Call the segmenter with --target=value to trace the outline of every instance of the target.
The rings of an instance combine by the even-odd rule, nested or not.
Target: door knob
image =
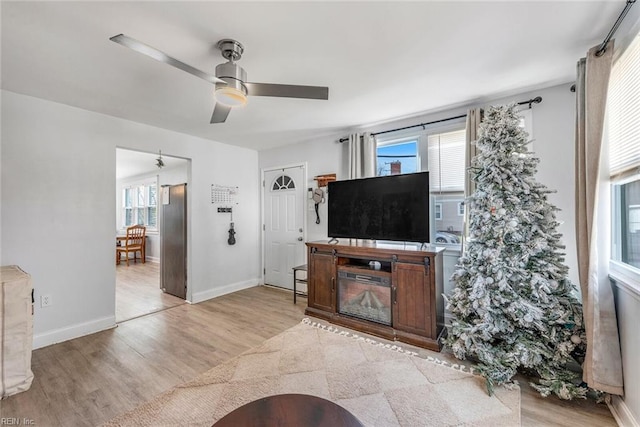
[[[301,228],[299,228],[299,232],[301,232],[302,234],[303,230],[302,228]]]
[[[303,241],[303,237],[298,237],[297,241],[298,240],[299,241]]]

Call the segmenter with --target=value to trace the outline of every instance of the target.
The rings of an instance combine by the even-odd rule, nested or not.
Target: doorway
[[[141,224],[146,227],[145,250],[145,263],[140,260],[140,252],[135,263],[131,258],[128,267],[125,261],[116,266],[115,302],[116,310],[115,316],[117,323],[173,307],[184,303],[185,299],[176,297],[165,292],[161,288],[162,257],[160,249],[162,235],[163,213],[162,190],[163,186],[187,183],[190,172],[190,161],[187,159],[153,153],[143,152],[122,148],[116,148],[116,198],[115,202],[116,214],[116,236],[126,235],[126,227],[135,224]],[[158,158],[162,159],[162,167],[158,167]]]
[[[305,206],[306,168],[304,164],[263,170],[264,232],[264,245],[263,249],[264,259],[264,280],[265,284],[293,290],[293,267],[304,264],[305,260]]]

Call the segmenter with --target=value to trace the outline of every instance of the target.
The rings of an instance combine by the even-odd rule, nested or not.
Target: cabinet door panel
[[[435,331],[433,327],[430,278],[429,270],[424,265],[396,262],[393,268],[392,277],[394,290],[393,325],[395,329],[435,338]]]
[[[309,297],[308,302],[309,306],[326,311],[335,312],[335,300],[334,296],[335,290],[335,267],[334,258],[332,254],[311,253],[309,257]]]

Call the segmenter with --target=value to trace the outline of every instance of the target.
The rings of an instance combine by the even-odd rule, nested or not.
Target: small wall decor
[[[319,175],[313,178],[317,181],[318,188],[319,187],[326,187],[329,182],[336,181],[336,175],[337,174],[333,173],[331,174],[327,174]]]
[[[211,204],[238,204],[237,200],[238,190],[238,186],[225,186],[213,184],[211,186]]]

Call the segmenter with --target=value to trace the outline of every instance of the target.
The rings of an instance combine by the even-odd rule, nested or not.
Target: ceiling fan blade
[[[219,103],[215,103],[214,110],[211,119],[210,123],[212,124],[225,122],[231,110],[231,107],[226,106]]]
[[[223,80],[202,71],[180,61],[168,55],[161,51],[134,39],[123,34],[119,34],[110,38],[111,41],[118,43],[135,51],[182,70],[211,83],[218,83],[227,84]]]
[[[325,100],[328,100],[329,87],[290,85],[263,83],[245,83],[249,95],[254,96],[263,96],[280,97],[299,98]]]

